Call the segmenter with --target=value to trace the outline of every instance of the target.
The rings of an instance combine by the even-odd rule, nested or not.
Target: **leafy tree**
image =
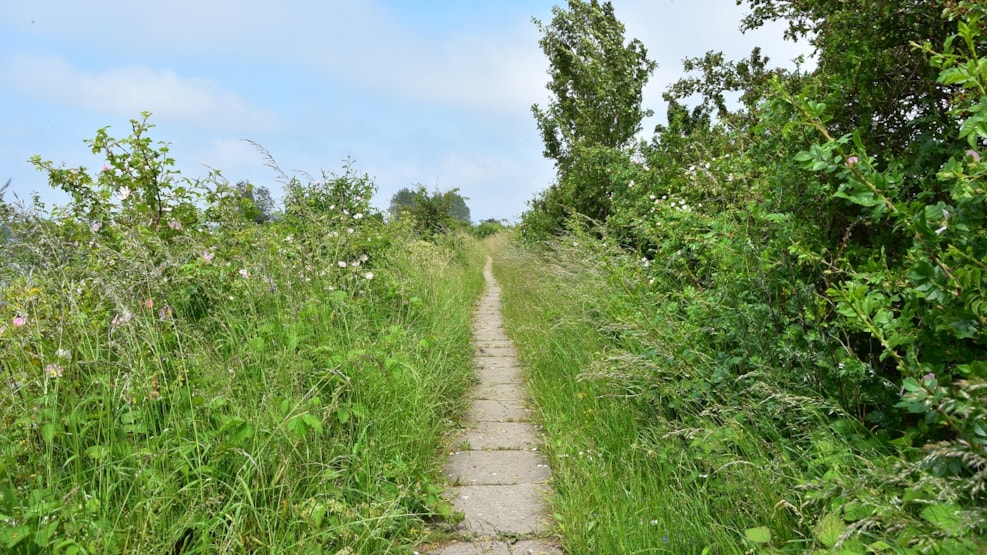
[[[453,189],[443,194],[448,197],[449,207],[449,215],[454,219],[468,225],[471,223],[470,209],[466,203],[466,199],[459,194],[458,189]]]
[[[415,202],[415,193],[409,187],[404,187],[396,192],[392,197],[389,205],[388,212],[393,219],[398,219],[403,211],[413,209]]]
[[[264,223],[272,219],[274,208],[274,202],[268,189],[263,186],[256,186],[246,181],[241,181],[236,184],[236,189],[241,201],[241,209],[244,217],[258,224]]]
[[[956,145],[955,123],[949,112],[949,99],[956,91],[955,87],[937,81],[938,71],[912,43],[942,45],[954,31],[954,24],[942,15],[945,9],[958,4],[953,0],[933,0],[894,2],[879,0],[859,0],[853,3],[834,0],[737,0],[749,5],[752,12],[743,20],[742,29],[755,29],[767,21],[782,20],[788,23],[787,37],[794,39],[806,39],[814,48],[818,66],[816,73],[821,79],[814,97],[825,102],[830,109],[830,128],[839,135],[857,131],[863,140],[875,147],[872,153],[885,161],[896,156],[906,165],[904,172],[919,178],[932,177]]]
[[[389,209],[389,213],[396,219],[406,214],[414,219],[417,229],[424,234],[429,235],[443,232],[453,227],[458,223],[470,225],[470,211],[466,203],[467,199],[460,194],[458,187],[445,192],[437,190],[430,193],[424,186],[419,184],[415,189],[403,188],[396,192],[392,197]]]
[[[544,155],[555,160],[559,181],[532,204],[532,210],[543,214],[535,219],[547,224],[548,230],[559,227],[569,212],[579,213],[602,222],[610,212],[610,199],[614,186],[606,166],[607,161],[619,158],[640,130],[643,118],[651,115],[651,111],[642,108],[642,89],[657,65],[648,59],[644,45],[638,40],[625,41],[623,24],[616,18],[610,2],[570,0],[566,9],[555,6],[551,25],[533,20],[543,35],[539,43],[550,63],[550,80],[547,86],[553,97],[547,107],[531,106],[545,146]]]
[[[543,35],[539,43],[550,63],[550,80],[547,86],[554,98],[545,110],[536,104],[531,107],[545,145],[545,155],[565,168],[573,156],[575,145],[619,147],[627,146],[641,128],[643,118],[651,115],[651,111],[642,109],[642,89],[657,65],[648,59],[644,45],[636,38],[625,44],[623,24],[616,18],[610,2],[570,0],[567,9],[553,7],[553,21],[547,27],[538,20],[533,20]]]

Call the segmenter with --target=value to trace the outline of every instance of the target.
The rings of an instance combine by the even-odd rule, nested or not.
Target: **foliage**
[[[430,236],[454,229],[464,224],[470,225],[470,211],[466,203],[467,199],[460,194],[458,187],[442,193],[437,189],[430,193],[423,185],[418,185],[416,189],[402,188],[393,195],[390,203],[389,212],[392,218],[399,219],[404,216],[410,217],[414,223],[415,229],[424,236]]]
[[[255,186],[254,184],[244,181],[238,181],[235,187],[241,198],[242,210],[245,218],[258,224],[262,224],[271,220],[274,216],[274,202],[267,187],[263,186]]]
[[[894,257],[876,257],[866,265],[839,260],[840,279],[827,293],[835,305],[844,329],[869,335],[882,346],[880,359],[894,365],[905,394],[896,407],[921,417],[904,434],[910,444],[924,445],[927,452],[920,465],[937,476],[949,478],[958,496],[952,501],[962,507],[982,507],[968,512],[982,522],[987,480],[987,432],[982,425],[987,412],[987,362],[982,355],[987,347],[987,302],[984,297],[987,253],[987,205],[982,181],[987,172],[978,150],[987,130],[987,76],[980,70],[987,62],[976,50],[982,30],[977,17],[959,24],[959,34],[947,41],[944,53],[934,53],[929,44],[924,47],[934,66],[941,68],[939,82],[961,87],[965,93],[954,98],[951,113],[961,124],[958,136],[969,148],[956,151],[938,174],[939,182],[944,188],[943,194],[914,198],[900,185],[903,179],[900,163],[879,168],[859,133],[836,138],[829,136],[824,105],[810,103],[800,104],[807,121],[829,139],[798,156],[809,169],[835,175],[841,185],[835,196],[861,207],[871,222],[895,230],[903,249]]]
[[[572,282],[590,279],[600,284],[572,304],[599,328],[591,350],[555,354],[576,360],[566,376],[586,382],[584,395],[629,400],[618,409],[633,414],[633,422],[602,419],[613,429],[657,429],[660,440],[683,437],[725,468],[748,463],[772,468],[779,476],[741,475],[733,479],[771,493],[774,507],[699,511],[693,516],[708,527],[735,530],[732,537],[714,539],[683,527],[676,534],[697,539],[679,552],[726,545],[766,552],[836,549],[842,552],[971,553],[984,551],[985,406],[983,284],[984,263],[983,149],[987,136],[982,116],[987,98],[981,2],[860,2],[751,0],[747,29],[776,18],[790,21],[790,37],[810,40],[819,66],[811,72],[773,70],[756,49],[748,59],[731,63],[715,52],[684,62],[691,74],[668,90],[668,122],[635,151],[574,148],[568,167],[580,170],[535,198],[522,220],[521,232],[535,238],[568,227],[581,252],[561,256],[568,238],[552,247],[553,266],[573,266]],[[578,507],[620,493],[595,480],[586,469],[561,496],[568,530],[580,539],[576,552],[619,548],[594,546],[583,527],[599,526]],[[588,221],[571,210],[569,192],[602,182],[607,194],[578,193],[592,205],[577,212],[596,215],[592,238],[581,231]],[[632,535],[628,517],[608,507],[617,534]],[[680,453],[656,439],[647,447],[673,461]],[[728,454],[718,452],[724,429],[733,430]],[[623,475],[636,480],[648,463]],[[604,440],[586,433],[586,446]],[[562,345],[566,340],[553,336],[547,345]]]
[[[652,113],[641,106],[643,87],[656,66],[649,60],[643,44],[637,38],[625,44],[623,23],[616,19],[611,2],[569,0],[567,9],[554,6],[552,22],[547,26],[535,20],[542,37],[539,43],[549,61],[551,78],[547,86],[553,97],[546,109],[534,104],[532,110],[545,146],[544,156],[555,160],[559,175],[558,183],[533,205],[534,210],[548,214],[552,226],[559,223],[570,210],[601,221],[609,213],[605,200],[611,191],[605,170],[606,159],[629,147],[641,126],[642,119]]]
[[[508,229],[504,221],[502,221],[492,218],[480,222],[472,228],[473,235],[479,239],[483,239],[503,232]]]
[[[311,183],[289,182],[284,217],[259,227],[243,212],[244,188],[229,187],[216,172],[203,182],[179,178],[164,146],[150,141],[145,115],[127,139],[114,139],[103,128],[89,145],[106,159],[105,168],[93,175],[84,168],[69,169],[36,159],[53,184],[70,192],[73,201],[49,215],[5,210],[3,223],[10,231],[0,266],[0,549],[12,553],[389,552],[413,543],[426,532],[426,519],[453,517],[450,505],[439,496],[437,453],[449,421],[471,380],[469,314],[482,285],[479,252],[468,242],[429,244],[414,239],[403,224],[385,224],[368,205],[373,182],[347,165],[342,175],[329,173]]]

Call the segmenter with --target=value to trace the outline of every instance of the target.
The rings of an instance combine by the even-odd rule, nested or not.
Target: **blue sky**
[[[531,17],[550,22],[553,0],[499,0],[495,2],[423,0],[174,0],[164,3],[111,0],[0,1],[0,184],[11,178],[7,201],[37,193],[49,204],[65,201],[27,161],[33,155],[71,166],[103,167],[82,142],[107,125],[112,136],[127,136],[130,120],[150,110],[153,139],[167,142],[183,176],[204,178],[208,167],[219,169],[229,181],[248,180],[281,195],[277,177],[246,138],[265,147],[287,173],[338,171],[349,157],[357,170],[373,175],[379,191],[374,203],[383,208],[398,189],[419,184],[443,190],[459,187],[476,219],[516,219],[534,195],[552,183],[553,163],[544,159],[530,105],[547,102],[547,67]],[[641,39],[659,67],[645,91],[645,105],[657,113],[644,127],[649,132],[665,115],[661,92],[681,75],[681,59],[720,49],[735,60],[759,44],[778,65],[785,65],[806,47],[783,42],[779,26],[742,36],[737,29],[745,10],[732,0],[612,0],[617,17],[627,26],[627,36]]]

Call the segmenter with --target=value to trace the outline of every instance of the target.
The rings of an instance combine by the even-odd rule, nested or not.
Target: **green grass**
[[[447,239],[440,245],[415,240],[393,225],[351,221],[333,226],[317,220],[302,228],[282,224],[184,232],[164,241],[139,229],[115,228],[112,242],[95,234],[81,247],[66,240],[63,230],[43,222],[18,222],[14,237],[31,237],[6,251],[16,256],[3,268],[0,343],[0,547],[11,553],[145,553],[294,552],[407,553],[426,531],[427,520],[451,515],[437,485],[442,443],[472,378],[470,323],[472,306],[482,287],[482,252],[472,239]]]
[[[491,241],[496,276],[502,285],[507,325],[525,366],[536,410],[545,427],[555,490],[552,503],[566,547],[571,553],[693,553],[802,552],[827,547],[818,524],[827,513],[812,503],[810,481],[825,473],[857,464],[847,443],[829,428],[818,399],[800,398],[778,386],[753,379],[742,398],[710,390],[706,376],[693,376],[702,367],[683,358],[687,349],[674,343],[690,336],[684,321],[651,322],[649,311],[659,301],[637,293],[626,275],[617,279],[603,257],[581,239],[558,242],[550,248],[522,248],[502,235]]]

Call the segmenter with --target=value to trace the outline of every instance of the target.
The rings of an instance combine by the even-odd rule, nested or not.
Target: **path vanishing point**
[[[544,495],[549,491],[550,469],[540,450],[540,440],[525,404],[525,395],[517,353],[504,328],[501,310],[500,288],[492,274],[492,260],[488,257],[484,272],[486,289],[476,311],[474,337],[479,384],[473,393],[469,415],[462,433],[452,446],[455,450],[450,456],[445,468],[450,484],[447,495],[455,510],[465,513],[465,518],[455,529],[456,541],[426,552],[435,555],[562,555],[561,549],[548,537],[552,530]]]

